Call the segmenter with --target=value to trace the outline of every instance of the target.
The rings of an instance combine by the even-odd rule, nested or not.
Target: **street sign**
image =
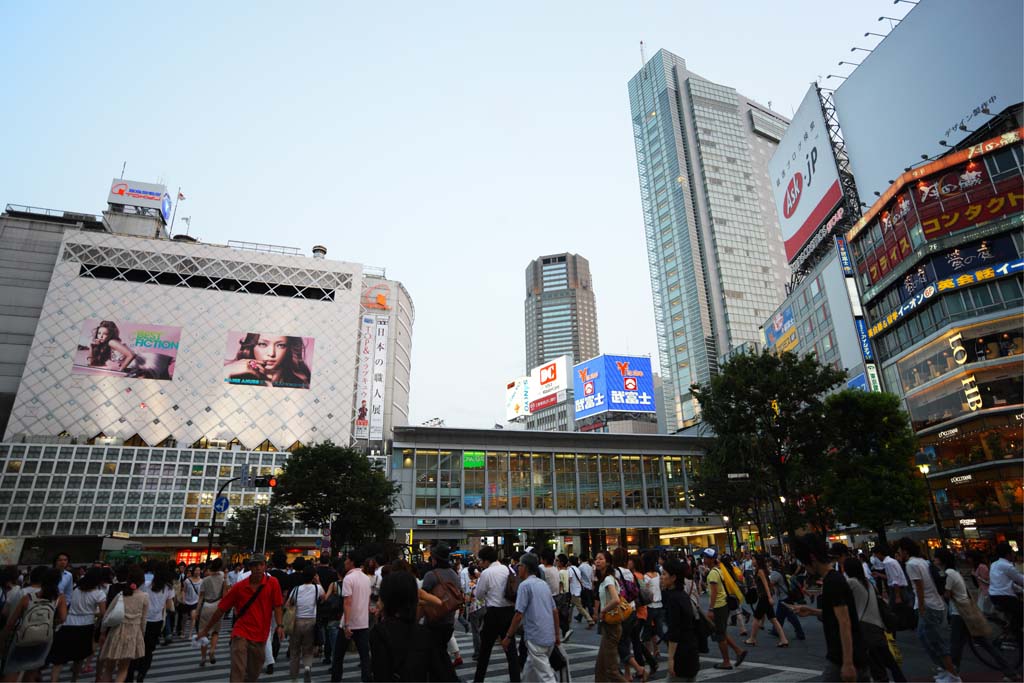
[[[316,538],[314,543],[317,548],[320,548],[322,545],[322,539],[318,538]]]
[[[219,496],[216,500],[213,507],[215,511],[219,513],[223,513],[228,510],[230,505],[228,497],[224,496]]]
[[[728,473],[726,477],[730,480],[744,480],[749,479],[749,473]]]

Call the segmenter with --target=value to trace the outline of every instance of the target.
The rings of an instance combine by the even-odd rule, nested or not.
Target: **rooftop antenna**
[[[186,225],[187,227],[185,233],[186,236],[189,236],[191,216],[187,217],[183,217],[183,221]]]
[[[642,69],[646,63],[645,48],[644,42],[642,39],[640,42],[641,65]]]
[[[127,161],[124,161],[122,167],[121,176],[120,174],[120,179],[123,180],[125,170]]]

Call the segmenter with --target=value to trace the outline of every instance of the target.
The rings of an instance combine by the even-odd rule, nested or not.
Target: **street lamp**
[[[928,497],[930,510],[940,543],[945,547],[946,541],[943,528],[941,525],[932,489],[928,483],[927,476],[930,470],[930,460],[927,454],[923,451],[919,451],[915,456],[915,465],[924,478],[928,491]]]

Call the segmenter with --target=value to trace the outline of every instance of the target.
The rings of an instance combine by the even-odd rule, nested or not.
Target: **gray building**
[[[538,257],[526,268],[525,326],[526,334],[526,372],[561,355],[568,355],[576,362],[599,355],[599,349],[595,297],[587,258],[575,254],[563,253]]]
[[[668,432],[696,421],[696,404],[689,390],[690,384],[706,382],[716,372],[718,355],[745,342],[760,340],[759,326],[784,298],[789,274],[766,165],[788,125],[788,120],[728,87],[711,82],[689,71],[683,58],[660,49],[628,83],[659,347],[660,368],[668,410]]]

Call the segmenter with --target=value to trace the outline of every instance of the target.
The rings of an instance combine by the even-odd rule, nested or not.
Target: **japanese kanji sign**
[[[369,422],[369,439],[375,441],[383,440],[386,377],[387,371],[388,336],[389,318],[381,316],[376,318],[374,334],[374,355],[372,369],[372,389]]]
[[[654,387],[650,359],[645,357],[603,355],[574,366],[573,379],[575,406],[575,416],[577,420],[607,412],[655,412]]]

